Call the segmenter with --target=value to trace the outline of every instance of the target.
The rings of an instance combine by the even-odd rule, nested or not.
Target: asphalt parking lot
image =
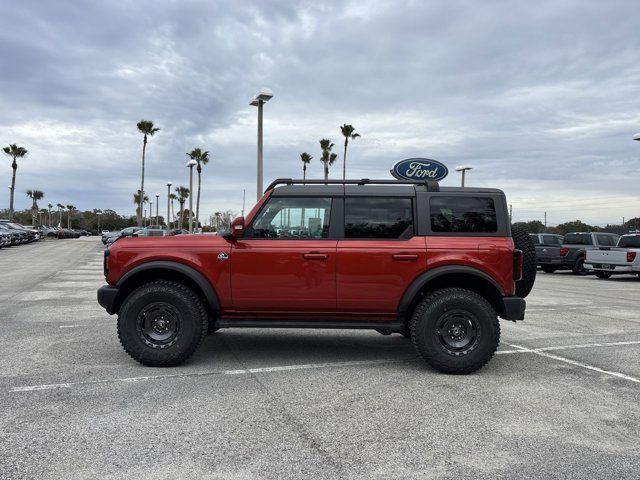
[[[222,479],[327,478],[640,478],[640,279],[631,276],[602,280],[563,273],[539,274],[524,323],[502,322],[501,349],[487,367],[470,376],[448,376],[435,372],[417,358],[410,343],[399,335],[387,336],[365,331],[253,330],[223,330],[207,338],[194,357],[182,367],[167,369],[146,368],[129,359],[118,342],[114,320],[97,305],[94,292],[102,283],[102,246],[96,237],[38,243],[0,251],[0,405],[0,478],[218,478]]]

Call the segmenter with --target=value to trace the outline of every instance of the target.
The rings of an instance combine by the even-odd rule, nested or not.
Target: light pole
[[[167,182],[168,191],[167,200],[167,215],[166,220],[167,230],[171,229],[170,228],[170,199],[172,182]]]
[[[150,226],[153,225],[153,203],[154,202],[150,201],[149,218],[149,224]]]
[[[102,213],[103,212],[96,212],[98,222],[98,226],[97,231],[99,236],[101,232],[100,229],[100,220]]]
[[[49,222],[49,228],[51,228],[52,224],[51,219],[51,215],[52,203],[48,203],[48,215],[49,219],[48,224]]]
[[[159,198],[160,194],[158,193],[156,193],[156,216],[155,222],[159,227]]]
[[[262,88],[250,103],[251,106],[258,106],[258,111],[257,154],[257,200],[261,199],[263,188],[263,104],[273,97],[273,92],[267,88]]]
[[[464,187],[465,185],[465,175],[466,171],[470,170],[474,167],[467,165],[462,165],[464,166],[459,166],[455,168],[455,170],[461,172],[461,186]]]
[[[186,165],[189,169],[190,180],[189,181],[189,234],[193,233],[193,167],[197,164],[197,160],[191,159]]]

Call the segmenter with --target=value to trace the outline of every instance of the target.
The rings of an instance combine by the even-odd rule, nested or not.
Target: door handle
[[[397,253],[392,255],[393,260],[404,261],[414,261],[418,259],[418,255],[417,254]]]
[[[329,258],[329,255],[325,253],[308,252],[310,253],[305,253],[303,254],[303,258],[307,260],[325,260]]]

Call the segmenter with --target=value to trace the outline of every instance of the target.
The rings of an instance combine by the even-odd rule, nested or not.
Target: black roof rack
[[[408,184],[415,185],[423,185],[427,187],[427,191],[434,192],[440,191],[438,182],[431,180],[403,180],[381,179],[378,180],[365,178],[358,180],[325,180],[317,179],[307,180],[287,178],[278,178],[271,183],[266,189],[265,192],[274,188],[278,185],[292,185],[296,184],[313,185],[367,185],[371,184],[388,185]]]

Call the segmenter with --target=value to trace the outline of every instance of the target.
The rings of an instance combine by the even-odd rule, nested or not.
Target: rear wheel
[[[584,257],[579,257],[576,261],[572,269],[573,274],[583,276],[589,274],[588,270],[584,267]]]
[[[546,265],[541,267],[544,272],[547,273],[551,274],[555,272],[557,269],[556,267],[550,266],[546,266]]]
[[[208,320],[202,299],[189,288],[179,282],[159,280],[144,285],[136,289],[125,299],[118,316],[118,336],[125,351],[134,359],[147,366],[162,367],[174,366],[183,363],[199,346],[208,328]]]
[[[411,339],[418,353],[430,366],[439,371],[451,374],[468,374],[481,368],[492,358],[499,344],[500,334],[499,322],[495,311],[489,302],[475,292],[458,288],[449,288],[436,291],[426,296],[415,309],[411,322]]]
[[[607,279],[611,277],[613,275],[609,272],[599,271],[596,271],[595,276],[601,279]]]

